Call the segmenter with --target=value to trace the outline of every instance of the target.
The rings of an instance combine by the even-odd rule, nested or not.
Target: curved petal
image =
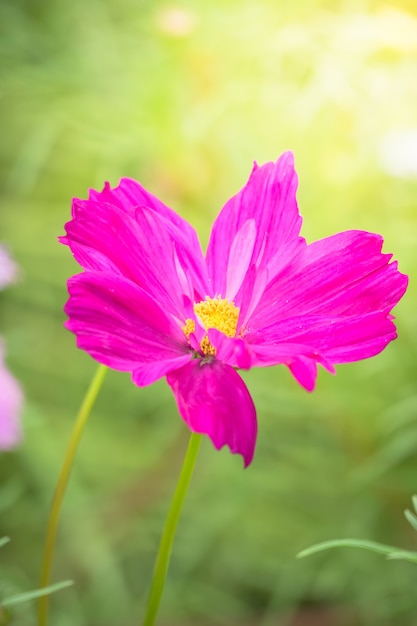
[[[284,153],[275,164],[271,162],[260,167],[255,163],[250,178],[242,190],[228,201],[214,223],[207,251],[207,260],[209,275],[213,282],[214,292],[236,302],[238,307],[243,296],[236,297],[239,290],[244,289],[245,275],[243,269],[253,265],[258,269],[267,268],[271,279],[305,242],[299,235],[302,220],[299,214],[296,200],[297,176],[294,169],[294,162],[292,153]]]
[[[171,372],[180,368],[188,363],[193,357],[192,353],[188,352],[187,354],[176,357],[177,358],[163,360],[152,362],[148,362],[135,368],[132,373],[132,379],[135,384],[140,387],[146,386],[165,376]]]
[[[397,303],[406,290],[408,278],[397,270],[397,262],[389,263],[391,255],[380,253],[383,241],[382,236],[362,231],[346,231],[308,245],[266,289],[248,324],[252,330],[260,329],[277,321],[303,315],[346,316],[360,315],[390,309]]]
[[[165,313],[161,307],[145,292],[137,286],[121,277],[101,272],[86,272],[69,279],[68,286],[70,297],[64,309],[70,319],[64,325],[76,335],[78,347],[84,349],[97,361],[118,370],[135,372],[138,368],[149,366],[146,382],[143,377],[141,384],[149,384],[166,373],[171,367],[166,365],[167,361],[175,369],[191,358],[191,352],[179,324]]]
[[[189,250],[183,233],[176,238],[177,230],[161,216],[151,209],[137,207],[133,213],[128,214],[116,206],[97,201],[76,201],[75,206],[74,219],[66,224],[67,235],[60,240],[69,246],[77,261],[87,270],[110,272],[131,280],[157,300],[164,308],[173,313],[181,320],[185,319],[183,296],[195,298],[195,289],[204,289],[205,277],[205,266],[201,251],[192,244]]]
[[[14,448],[20,443],[22,436],[20,422],[20,415],[23,403],[23,394],[17,381],[10,373],[3,364],[3,347],[0,341],[0,450],[8,450]]]
[[[200,244],[196,236],[194,240],[185,238],[183,233],[177,233],[177,238],[174,244],[174,261],[178,278],[181,284],[183,294],[192,302],[198,302],[202,300],[208,295],[210,290],[205,261]]]
[[[253,250],[256,242],[257,232],[255,220],[247,219],[237,232],[230,247],[226,277],[226,297],[232,302],[239,291],[249,269],[251,263]]]
[[[273,365],[285,363],[299,383],[309,391],[314,389],[318,363],[334,374],[334,364],[350,362],[364,359],[374,356],[383,350],[389,342],[397,337],[395,327],[387,311],[379,311],[363,315],[347,317],[301,316],[279,322],[254,333],[250,337],[252,351],[258,359],[258,365]]]
[[[387,312],[385,311],[356,316],[338,318],[307,316],[298,318],[298,327],[289,339],[309,345],[322,354],[333,364],[350,362],[364,359],[374,356],[379,353],[393,340],[397,337],[395,326]],[[286,337],[291,332],[287,326]]]
[[[317,364],[319,363],[331,373],[335,373],[334,367],[328,358],[323,355],[317,348],[305,343],[293,341],[283,342],[271,341],[267,343],[249,343],[245,339],[228,337],[216,329],[209,329],[208,334],[210,342],[216,349],[216,357],[234,368],[249,369],[253,367],[262,367],[285,364],[299,383],[309,391],[314,389],[317,373]],[[263,339],[267,340],[267,335]]]
[[[129,178],[122,178],[118,186],[112,189],[106,182],[102,193],[89,189],[89,200],[111,204],[134,216],[138,208],[142,210],[146,208],[151,209],[163,218],[164,226],[175,240],[179,241],[185,250],[181,253],[189,258],[185,268],[191,265],[192,276],[196,281],[196,288],[201,300],[208,294],[206,272],[200,243],[196,232],[190,224],[173,210],[168,207],[136,181]],[[76,217],[78,199],[73,200],[73,217]]]
[[[206,363],[200,359],[196,359],[178,370],[170,373],[166,378],[172,389],[177,402],[180,414],[191,430],[195,432],[208,435],[217,450],[225,445],[229,446],[232,453],[237,453],[243,456],[245,468],[252,462],[256,442],[257,430],[256,411],[251,397],[243,381],[233,368],[214,359]]]
[[[252,351],[267,364],[282,363],[283,350],[293,351],[293,357],[285,362],[300,383],[310,391],[313,387],[319,362],[331,372],[334,364],[359,360],[371,357],[382,351],[396,336],[395,327],[389,312],[405,292],[408,278],[398,271],[396,262],[390,263],[391,255],[381,254],[382,238],[378,235],[360,231],[347,231],[309,245],[291,263],[266,289],[262,298],[248,322],[244,337],[252,346]]]
[[[209,329],[207,332],[209,340],[212,345],[216,350],[216,357],[221,361],[233,367],[244,369],[249,369],[256,365],[255,356],[251,349],[251,346],[245,341],[240,338],[233,337],[229,337],[216,329]]]
[[[288,366],[289,369],[298,383],[310,392],[314,390],[318,372],[317,362],[310,358],[301,356],[292,361]]]
[[[187,237],[191,238],[195,236],[195,231],[187,221],[168,207],[136,181],[125,177],[120,180],[119,185],[112,189],[107,181],[101,193],[90,188],[88,199],[98,202],[108,203],[118,207],[128,213],[133,213],[137,207],[147,207],[154,210],[177,227],[179,231],[186,233]],[[73,205],[73,216],[75,217],[74,213],[75,205]]]
[[[261,366],[286,365],[298,383],[308,391],[313,391],[318,373],[318,364],[322,365],[330,374],[335,374],[335,368],[328,358],[315,347],[301,343],[297,343],[295,339],[294,342],[289,341],[281,343],[268,343],[251,346],[256,359],[256,365]]]

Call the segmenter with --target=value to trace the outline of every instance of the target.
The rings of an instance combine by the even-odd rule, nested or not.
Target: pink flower
[[[3,343],[0,338],[0,449],[5,450],[15,447],[21,441],[20,415],[23,403],[23,395],[18,383],[5,367],[4,362],[4,348]],[[0,289],[2,289],[15,281],[18,273],[17,267],[9,255],[4,248],[0,246]]]
[[[0,246],[0,291],[16,281],[18,274],[18,267],[12,259],[4,247]]]
[[[98,361],[114,369],[131,372],[134,384],[144,387],[165,376],[173,391],[182,417],[192,431],[208,435],[217,449],[227,444],[233,453],[241,454],[247,467],[253,458],[257,433],[256,411],[251,396],[236,369],[286,364],[297,381],[310,392],[315,386],[318,363],[334,374],[334,365],[370,357],[379,353],[397,336],[390,312],[405,292],[408,278],[399,272],[390,255],[381,253],[382,236],[362,231],[347,231],[308,245],[300,235],[301,221],[296,200],[297,177],[291,152],[283,154],[276,163],[254,166],[248,181],[241,191],[227,202],[214,223],[205,257],[193,227],[132,179],[123,178],[114,190],[106,183],[102,192],[90,191],[88,200],[73,199],[72,220],[66,224],[67,237],[61,237],[85,271],[68,281],[70,297],[65,309],[69,319],[65,326],[77,335],[77,345]]]
[[[4,357],[4,347],[0,340],[0,450],[7,450],[15,447],[20,443],[22,436],[20,422],[20,415],[23,403],[23,396],[19,384],[6,368],[3,361]]]

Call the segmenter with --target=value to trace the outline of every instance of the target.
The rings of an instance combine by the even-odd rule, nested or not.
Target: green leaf
[[[405,560],[410,562],[417,563],[417,552],[414,552],[402,550],[398,550],[394,552],[393,552],[388,555],[387,554],[387,559],[394,560]]]
[[[10,541],[10,538],[6,536],[5,536],[1,538],[0,539],[0,548],[2,547]]]
[[[3,607],[11,606],[23,602],[38,598],[42,596],[48,595],[55,592],[70,586],[74,584],[74,582],[70,580],[66,580],[49,586],[41,589],[22,593],[11,597],[0,602]]]
[[[394,553],[398,553],[398,548],[371,541],[352,539],[337,539],[323,542],[312,546],[303,550],[297,554],[297,558],[302,558],[329,549],[341,547],[349,547],[365,549],[374,552],[387,555]]]
[[[409,510],[408,509],[404,511],[404,514],[407,520],[413,528],[417,531],[417,516]]]
[[[414,495],[412,498],[413,505],[416,512],[417,514],[417,495]]]

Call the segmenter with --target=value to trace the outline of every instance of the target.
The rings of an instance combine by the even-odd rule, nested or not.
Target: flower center
[[[210,328],[214,328],[220,331],[229,337],[234,337],[236,334],[239,310],[232,301],[218,297],[212,298],[206,296],[205,300],[195,304],[193,308],[195,313],[206,331]],[[203,354],[214,356],[217,352],[210,342],[206,334],[200,344]],[[195,331],[195,323],[192,319],[187,319],[185,324],[182,328],[187,338]]]

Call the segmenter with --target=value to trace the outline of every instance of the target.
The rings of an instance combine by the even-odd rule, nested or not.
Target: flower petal
[[[150,365],[146,379],[138,373],[136,377],[138,384],[148,384],[166,374],[171,368],[167,362],[175,369],[189,360],[192,352],[178,323],[166,314],[158,304],[142,289],[121,277],[101,272],[86,272],[71,278],[68,282],[70,297],[65,307],[69,319],[64,326],[76,334],[78,347],[85,350],[97,361],[118,370],[135,372],[145,365]]]
[[[6,368],[3,363],[3,347],[0,341],[0,450],[8,450],[14,448],[20,443],[22,436],[20,422],[20,416],[23,404],[23,395],[19,384]]]
[[[308,391],[312,391],[314,388],[318,370],[317,365],[320,364],[333,375],[335,372],[335,368],[326,355],[322,353],[315,347],[301,343],[297,343],[295,339],[293,342],[271,343],[252,345],[251,349],[254,356],[254,361],[257,366],[270,366],[282,364],[286,365],[299,383]]]
[[[255,220],[248,218],[237,232],[232,242],[229,255],[226,280],[226,297],[231,301],[233,301],[241,287],[249,268],[252,259],[252,255],[257,235]]]
[[[175,314],[184,322],[185,316],[183,301],[184,294],[190,299],[195,297],[195,289],[205,291],[205,264],[199,244],[194,242],[188,249],[183,233],[179,234],[175,227],[152,209],[136,208],[134,212],[128,214],[116,206],[97,201],[75,201],[74,219],[66,224],[67,236],[60,239],[62,243],[69,245],[77,261],[87,270],[110,272],[123,276],[134,282],[158,301],[166,309]],[[190,281],[184,281],[183,276],[190,276]]]
[[[391,255],[381,254],[382,238],[378,235],[360,231],[347,231],[312,244],[301,251],[274,281],[266,288],[262,298],[248,322],[244,337],[251,345],[253,351],[259,359],[265,359],[265,364],[282,363],[283,350],[294,351],[293,358],[285,361],[298,381],[309,390],[313,389],[316,373],[316,361],[332,372],[334,364],[364,359],[378,354],[397,335],[389,312],[405,292],[408,279],[398,271],[396,262],[390,263]]]
[[[376,355],[397,336],[390,311],[406,290],[408,278],[398,271],[396,262],[390,263],[391,255],[381,253],[382,239],[379,235],[358,231],[347,231],[312,244],[305,248],[266,289],[262,299],[248,323],[245,339],[252,345],[252,350],[261,358],[266,353],[270,360],[269,364],[282,362],[282,346],[294,347],[294,359],[286,363],[299,382],[308,389],[314,387],[316,366],[313,361],[319,362],[331,372],[332,364],[355,361]],[[304,354],[296,354],[302,345],[305,349]],[[313,359],[307,369],[307,359]]]
[[[216,329],[209,329],[207,332],[209,340],[212,345],[216,350],[216,357],[223,362],[234,367],[242,369],[249,369],[255,365],[254,359],[254,355],[249,344],[240,338],[233,337],[229,337]]]
[[[188,353],[172,359],[161,360],[153,362],[147,362],[135,368],[132,373],[132,379],[135,384],[140,387],[146,386],[158,380],[164,376],[188,363],[192,358],[192,354]]]
[[[119,185],[112,189],[107,181],[101,193],[91,189],[89,191],[89,200],[108,203],[118,207],[128,213],[134,214],[136,207],[147,207],[152,209],[176,226],[179,231],[185,233],[188,239],[196,237],[194,230],[188,222],[168,207],[136,181],[125,177],[120,180]]]
[[[350,362],[371,357],[382,351],[390,341],[396,338],[395,327],[387,311],[377,312],[348,317],[300,316],[278,322],[251,334],[250,339],[252,353],[257,357],[257,365],[273,365],[285,363],[289,368],[299,383],[309,391],[313,390],[317,371],[317,362],[334,374],[334,364]]]
[[[295,195],[297,186],[297,176],[294,169],[293,154],[285,153],[274,163],[267,163],[260,167],[255,164],[248,182],[240,192],[228,201],[214,223],[207,251],[207,261],[209,274],[213,282],[214,293],[236,301],[235,296],[244,283],[244,272],[239,269],[253,264],[258,268],[268,267],[271,279],[281,267],[286,264],[304,242],[299,236],[302,221],[299,213]],[[241,261],[237,265],[238,281],[234,274],[237,248],[240,248]],[[252,220],[254,225],[250,227],[245,224]],[[245,242],[243,234],[247,235]]]
[[[292,374],[299,384],[304,387],[308,391],[313,391],[315,386],[318,371],[317,362],[309,358],[301,356],[293,360],[288,366]]]
[[[332,363],[345,363],[364,359],[374,356],[379,353],[393,340],[397,337],[395,326],[387,312],[376,312],[358,316],[334,318],[326,317],[306,317],[297,319],[300,323],[298,330],[291,339],[313,346],[317,351],[321,353]]]
[[[302,360],[303,364],[307,360],[313,363],[319,363],[331,373],[335,372],[333,365],[316,347],[295,340],[281,341],[270,337],[267,330],[264,336],[257,338],[256,334],[251,337],[252,343],[239,337],[229,338],[216,329],[208,329],[208,335],[209,341],[216,350],[216,358],[235,368],[244,369],[250,369],[254,367],[263,367],[284,364],[296,372],[298,365],[294,363]]]
[[[102,193],[94,190],[89,190],[89,200],[112,204],[135,217],[138,207],[141,211],[145,207],[157,213],[163,223],[163,228],[167,229],[173,239],[180,242],[178,254],[184,261],[184,256],[188,258],[184,266],[187,273],[188,265],[191,265],[191,275],[194,279],[194,283],[199,295],[199,299],[203,299],[208,294],[205,264],[199,240],[196,232],[190,224],[173,210],[168,207],[136,181],[128,178],[122,178],[118,186],[113,189],[106,182]],[[76,216],[78,199],[74,199],[73,206],[73,216]]]
[[[383,239],[378,235],[362,231],[346,231],[308,245],[269,285],[248,324],[253,329],[262,328],[276,321],[303,315],[346,316],[366,314],[376,311],[389,310],[398,302],[406,290],[408,279],[398,271],[396,262],[390,263],[391,255],[381,253]]]
[[[181,416],[192,431],[208,435],[218,450],[227,444],[232,453],[237,453],[243,456],[245,468],[252,462],[256,442],[257,430],[256,411],[251,397],[243,381],[233,368],[214,359],[206,363],[200,359],[196,359],[178,370],[170,373],[167,378],[175,396]]]

